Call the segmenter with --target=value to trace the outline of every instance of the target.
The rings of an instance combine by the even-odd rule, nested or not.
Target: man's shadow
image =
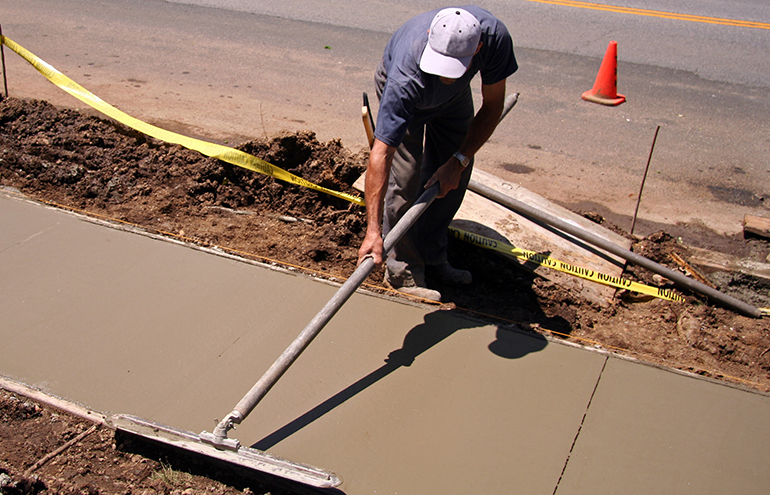
[[[571,335],[575,321],[575,312],[571,306],[581,303],[570,290],[560,289],[537,271],[541,262],[530,259],[521,260],[509,253],[483,248],[465,241],[463,234],[456,230],[449,236],[448,258],[451,265],[471,272],[474,280],[470,285],[458,286],[448,285],[427,275],[428,287],[438,290],[442,295],[442,303],[453,303],[459,308],[500,321],[517,322],[524,328],[538,326],[559,335]],[[478,236],[475,241],[491,247],[513,248],[504,235],[487,226],[470,220],[453,220],[452,227]],[[552,254],[548,251],[539,251],[537,256],[547,259]],[[544,224],[543,228],[563,237],[565,235]],[[594,252],[593,248],[581,244],[582,248]]]
[[[406,336],[402,347],[389,353],[383,365],[284,426],[255,443],[252,447],[261,450],[267,450],[333,410],[369,387],[375,384],[400,368],[410,366],[416,358],[460,330],[482,326],[481,324],[459,315],[454,311],[436,311],[426,315],[424,322],[410,330]],[[516,330],[498,327],[496,338],[489,346],[490,351],[498,356],[509,359],[516,359],[546,348],[547,340],[538,334],[520,332]]]

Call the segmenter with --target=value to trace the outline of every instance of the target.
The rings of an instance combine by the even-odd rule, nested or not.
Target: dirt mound
[[[167,145],[108,120],[85,116],[70,110],[58,110],[46,102],[8,99],[0,107],[0,171],[3,185],[13,186],[34,197],[160,231],[179,235],[199,243],[220,245],[274,259],[319,270],[327,269],[316,262],[339,261],[342,274],[348,273],[356,255],[364,217],[363,209],[340,199],[255,173],[174,145]],[[337,141],[319,143],[311,132],[280,136],[268,141],[253,141],[242,144],[239,148],[301,177],[333,190],[355,194],[352,184],[365,168],[364,156],[352,154]]]
[[[259,479],[238,470],[205,462],[156,445],[149,445],[67,413],[0,389],[0,493],[8,495],[57,494],[143,494],[147,495],[166,494],[184,495],[206,493],[213,495],[252,493],[279,495],[302,493],[289,487],[282,487],[273,480]]]
[[[352,274],[365,226],[365,209],[333,197],[233,166],[178,146],[162,143],[111,121],[56,108],[45,102],[8,99],[0,102],[0,185],[19,189],[32,198],[124,222],[205,245],[216,245],[244,256],[298,267],[336,277]],[[712,305],[700,297],[686,293],[687,303],[643,299],[632,293],[621,293],[610,308],[599,308],[554,284],[524,271],[494,254],[451,240],[450,262],[474,273],[472,288],[459,290],[437,285],[453,306],[494,323],[509,324],[566,339],[766,391],[770,389],[770,340],[766,321],[747,318]],[[338,140],[321,144],[309,131],[242,143],[239,148],[305,179],[331,189],[355,194],[352,185],[365,168],[367,156],[344,149]],[[663,231],[634,243],[634,251],[672,268],[671,252],[687,257],[687,247]],[[30,437],[52,417],[6,398],[1,403],[3,424],[13,424]],[[5,463],[21,473],[36,455],[3,448]],[[667,284],[642,268],[630,266],[625,276],[651,285]],[[114,456],[107,433],[98,432],[95,458]],[[766,242],[735,239],[749,250],[768,255]],[[113,462],[146,472],[144,465],[130,456],[117,457]],[[36,493],[35,482],[21,480],[17,493]],[[43,484],[57,487],[51,479],[74,480],[77,474],[52,474]],[[82,426],[60,426],[60,437],[72,437]],[[717,287],[728,292],[737,279],[716,279]],[[383,273],[375,272],[368,282],[379,286]],[[167,492],[166,488],[151,487],[145,493]],[[592,221],[604,222],[597,214],[586,214]],[[77,493],[118,493],[99,489]],[[3,471],[13,472],[0,463],[0,479]],[[763,293],[756,301],[768,301]]]

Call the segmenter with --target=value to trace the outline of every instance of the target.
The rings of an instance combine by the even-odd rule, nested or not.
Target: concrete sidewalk
[[[453,313],[356,293],[232,437],[287,458],[333,470],[345,480],[340,489],[346,494],[427,494],[766,493],[770,484],[770,397],[478,322]],[[102,412],[133,414],[194,432],[210,430],[238,401],[337,289],[329,284],[162,239],[107,226],[0,191],[0,375]]]

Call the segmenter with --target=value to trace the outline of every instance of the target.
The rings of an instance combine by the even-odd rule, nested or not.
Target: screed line
[[[597,390],[607,363],[610,357],[606,355],[604,362],[585,410],[576,434],[567,456],[560,476],[554,488],[553,495],[555,495],[565,472],[568,464],[576,443],[580,434],[589,410],[593,399]]]
[[[669,12],[601,4],[568,0],[526,0],[532,2],[543,3],[563,6],[627,14],[693,22],[697,22],[738,27],[743,27],[763,29],[770,29],[770,23],[738,20],[714,17],[675,13]]]

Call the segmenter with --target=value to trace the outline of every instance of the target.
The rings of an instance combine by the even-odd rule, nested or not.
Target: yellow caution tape
[[[517,248],[509,244],[449,226],[449,235],[453,237],[483,248],[509,255],[525,261],[535,263],[542,266],[569,274],[588,280],[602,284],[676,302],[685,302],[685,298],[669,289],[663,289],[649,286],[618,277],[598,272],[594,270],[576,266],[565,262],[556,260],[544,254]]]
[[[56,69],[42,60],[7,37],[3,36],[2,42],[27,61],[55,85],[104,114],[144,134],[169,143],[178,144],[186,148],[197,151],[207,156],[281,180],[331,195],[352,202],[361,206],[365,205],[363,198],[349,194],[331,190],[315,184],[245,152],[232,148],[207,142],[177,134],[146,123],[128,115],[105,102],[61,73]]]
[[[0,41],[23,58],[54,84],[78,99],[113,119],[147,135],[168,143],[176,144],[237,166],[270,176],[277,179],[328,194],[365,207],[365,200],[360,197],[328,189],[306,180],[243,151],[181,135],[143,122],[115,108],[70,79],[53,67],[7,37],[3,35]],[[530,262],[599,283],[677,302],[686,301],[682,296],[668,289],[660,289],[559,261],[543,254],[525,250],[488,238],[451,227],[448,233],[454,237],[484,248],[500,252]],[[770,316],[770,307],[759,310],[766,316]]]

